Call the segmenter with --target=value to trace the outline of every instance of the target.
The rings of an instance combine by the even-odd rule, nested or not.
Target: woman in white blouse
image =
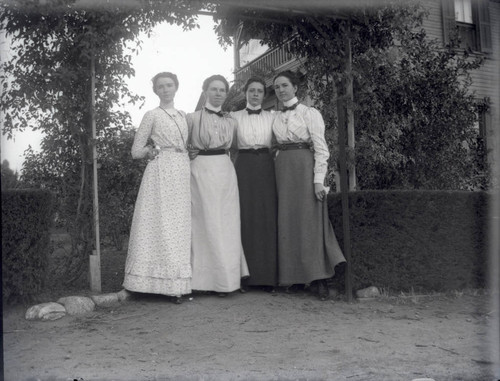
[[[274,79],[274,89],[277,97],[285,107],[278,112],[273,123],[273,129],[277,142],[278,153],[275,161],[276,179],[278,195],[278,253],[279,281],[281,285],[290,286],[292,291],[297,284],[309,284],[316,286],[320,300],[325,300],[330,296],[326,280],[334,275],[334,267],[345,260],[340,248],[329,220],[326,201],[328,190],[323,184],[327,172],[328,148],[324,137],[325,127],[321,114],[314,108],[301,104],[296,97],[299,82],[295,72],[286,71],[278,74]]]
[[[273,292],[278,284],[277,261],[277,201],[275,179],[274,162],[270,152],[272,141],[272,122],[275,114],[262,109],[262,104],[266,91],[265,81],[259,78],[253,77],[246,82],[244,90],[247,102],[245,109],[230,114],[238,121],[237,134],[237,140],[238,156],[235,164],[240,198],[241,222],[241,229],[242,243],[251,276],[244,281],[245,288],[249,286],[260,286],[268,292]]]
[[[228,155],[228,151],[231,146],[237,123],[229,114],[220,110],[226,98],[229,86],[226,79],[220,75],[213,75],[205,80],[202,87],[207,101],[201,110],[187,115],[191,148],[195,154],[191,163],[192,236],[192,290],[217,292],[220,297],[241,288],[241,278],[248,277],[248,270],[241,242],[239,199],[237,180],[234,166]]]
[[[144,173],[135,206],[129,241],[128,252],[125,268],[124,288],[129,291],[170,295],[176,303],[182,302],[181,295],[191,294],[191,211],[190,188],[190,162],[187,150],[188,128],[184,112],[177,110],[174,106],[174,98],[179,84],[176,75],[168,72],[158,73],[152,80],[153,90],[160,100],[159,106],[145,114],[135,136],[131,155],[136,159],[148,158],[149,162]],[[147,143],[153,141],[153,146]]]

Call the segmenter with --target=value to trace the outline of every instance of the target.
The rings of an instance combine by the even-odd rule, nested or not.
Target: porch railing
[[[235,83],[244,83],[252,75],[259,75],[265,77],[266,83],[271,84],[273,72],[274,73],[278,71],[286,64],[296,59],[295,56],[289,53],[289,46],[290,42],[287,42],[280,47],[268,51],[235,71]]]

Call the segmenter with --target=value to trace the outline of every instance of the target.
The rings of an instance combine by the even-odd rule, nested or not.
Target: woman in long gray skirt
[[[276,95],[285,108],[278,112],[273,124],[273,129],[278,145],[278,152],[275,162],[276,180],[278,196],[278,261],[280,285],[291,286],[302,284],[312,284],[316,286],[320,300],[328,300],[329,294],[326,280],[334,275],[334,267],[345,260],[336,238],[328,216],[327,205],[327,188],[323,185],[327,171],[328,149],[324,135],[325,127],[323,118],[317,109],[300,104],[296,96],[299,84],[296,74],[290,70],[278,74],[274,79],[274,87]]]

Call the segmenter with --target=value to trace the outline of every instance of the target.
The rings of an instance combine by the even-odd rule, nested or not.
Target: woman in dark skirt
[[[299,103],[296,94],[299,82],[294,72],[286,71],[277,75],[274,79],[275,94],[284,106],[283,110],[278,112],[273,123],[273,129],[278,145],[278,151],[275,162],[276,178],[278,197],[278,245],[279,281],[280,285],[287,286],[302,284],[311,284],[317,286],[318,295],[321,300],[326,300],[329,296],[326,280],[334,275],[334,267],[345,260],[329,220],[326,201],[328,190],[324,185],[329,154],[324,135],[325,127],[323,119],[318,110]]]
[[[235,164],[237,176],[240,199],[242,243],[250,273],[250,277],[245,280],[244,286],[262,286],[266,291],[273,292],[278,283],[277,260],[277,203],[274,164],[270,151],[272,140],[272,125],[274,113],[262,110],[261,106],[266,92],[265,82],[261,79],[253,77],[248,80],[244,88],[247,101],[246,108],[230,114],[238,121],[237,136],[238,157]]]

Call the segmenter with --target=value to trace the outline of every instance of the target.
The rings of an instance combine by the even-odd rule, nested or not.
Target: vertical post
[[[350,229],[349,216],[348,193],[347,175],[346,154],[345,145],[346,133],[346,120],[345,115],[346,111],[344,103],[346,98],[341,97],[337,97],[337,104],[338,128],[339,140],[339,152],[340,156],[339,160],[340,168],[341,197],[342,203],[342,215],[343,227],[344,255],[346,260],[345,285],[345,290],[348,302],[352,302],[352,285],[351,262],[351,248]]]
[[[240,45],[240,38],[243,28],[243,24],[241,21],[237,28],[233,38],[233,46],[234,66],[234,70],[236,73],[236,70],[240,69],[240,51],[239,53]]]
[[[95,61],[94,40],[93,33],[91,33],[91,37],[92,41],[91,46],[91,66],[90,70],[91,82],[91,105],[90,110],[92,133],[92,138],[93,176],[93,220],[95,232],[95,246],[92,253],[89,258],[90,278],[90,287],[92,292],[101,292],[101,278],[100,243],[99,220],[98,191],[97,164],[97,150],[95,111]]]
[[[347,138],[348,146],[354,153],[355,145],[354,119],[352,103],[353,105],[353,90],[352,67],[352,59],[351,40],[350,31],[350,19],[348,22],[346,37],[346,78],[347,118]],[[355,163],[353,163],[348,169],[349,180],[348,182],[349,190],[355,190],[357,185],[356,182],[356,168]]]

